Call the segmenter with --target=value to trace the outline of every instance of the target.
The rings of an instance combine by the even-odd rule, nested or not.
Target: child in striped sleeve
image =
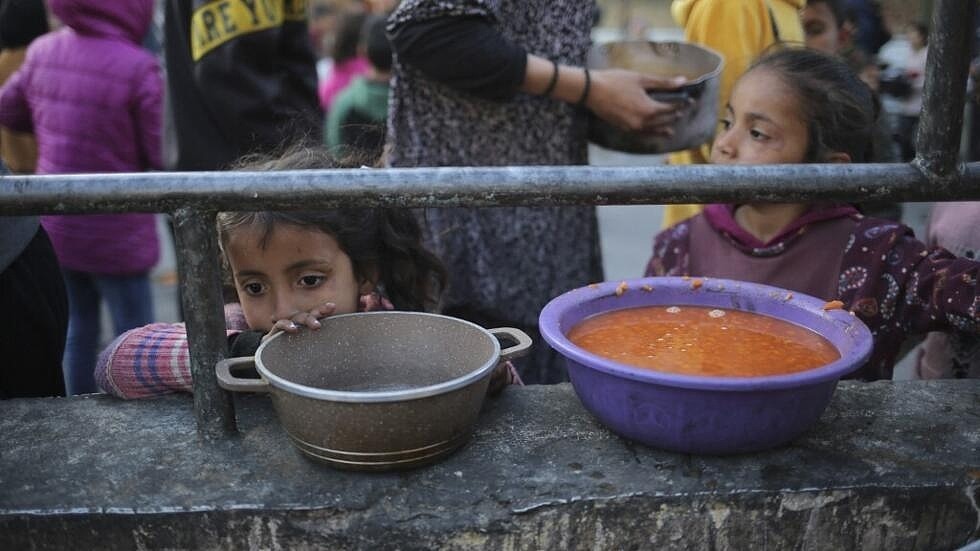
[[[226,307],[227,332],[232,356],[252,356],[265,335],[277,331],[296,332],[301,325],[318,330],[322,316],[383,309],[428,310],[436,305],[447,276],[441,262],[421,245],[421,228],[408,210],[386,209],[339,209],[314,212],[236,212],[218,214],[219,243],[239,301]],[[149,397],[192,388],[185,325],[157,323],[128,331],[116,339],[100,356],[95,375],[99,387],[106,392],[125,399]],[[275,161],[244,167],[251,170],[279,170],[337,167],[321,149],[295,151]],[[505,363],[495,374],[492,389],[512,380],[513,368]]]

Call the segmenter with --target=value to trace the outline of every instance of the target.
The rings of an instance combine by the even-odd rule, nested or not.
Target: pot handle
[[[500,328],[488,329],[489,332],[496,337],[504,337],[508,340],[513,341],[517,343],[507,348],[502,349],[499,358],[501,362],[524,356],[528,354],[533,344],[532,339],[524,332],[517,328],[505,327]]]
[[[215,368],[217,380],[220,387],[226,390],[234,392],[268,392],[269,388],[269,383],[264,379],[251,379],[239,378],[232,375],[232,368],[237,368],[244,365],[254,366],[255,360],[253,355],[248,357],[239,357],[222,359],[217,363]]]

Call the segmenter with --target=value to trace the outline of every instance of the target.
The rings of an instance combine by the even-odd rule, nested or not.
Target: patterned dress
[[[923,341],[916,371],[916,376],[923,379],[942,378],[980,378],[980,335],[970,335],[962,333],[947,333],[933,332]],[[927,244],[944,247],[955,255],[975,260],[980,258],[980,202],[941,202],[933,205],[927,230]]]
[[[837,298],[870,328],[874,339],[874,349],[868,363],[850,376],[864,380],[890,379],[902,344],[908,336],[933,331],[951,331],[974,335],[980,334],[980,288],[977,283],[980,262],[957,257],[940,247],[930,248],[916,239],[908,227],[891,221],[864,217],[852,209],[830,206],[813,210],[768,243],[757,243],[735,224],[732,205],[710,205],[703,213],[658,234],[646,275],[731,277],[757,283],[774,284],[764,273],[784,278],[777,286],[827,299]],[[713,241],[727,243],[732,255],[703,254]],[[783,269],[766,272],[758,269],[759,262]],[[813,236],[835,234],[841,236],[837,241]],[[792,255],[805,252],[806,261]],[[827,289],[832,296],[814,289]],[[816,273],[821,278],[806,280]]]
[[[504,324],[519,326],[536,340],[535,353],[517,367],[527,383],[552,383],[568,379],[556,355],[537,336],[537,316],[548,300],[570,289],[602,279],[595,207],[497,207],[429,209],[425,214],[428,245],[448,265],[450,280],[444,311],[485,325]],[[505,103],[482,99],[428,79],[415,68],[402,64],[395,55],[389,113],[388,162],[394,167],[556,165],[585,164],[587,160],[586,113],[560,101],[519,93]],[[405,0],[391,17],[389,31],[411,22],[421,22],[441,17],[478,16],[490,22],[506,39],[525,48],[527,52],[573,66],[583,66],[590,43],[590,32],[599,15],[593,0],[461,0],[455,1]]]

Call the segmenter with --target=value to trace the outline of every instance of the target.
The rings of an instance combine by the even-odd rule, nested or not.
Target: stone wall
[[[248,397],[237,401],[241,435],[224,441],[204,444],[196,436],[190,395],[126,403],[103,396],[0,401],[0,549],[83,549],[313,549],[336,548],[389,549],[758,549],[955,549],[980,537],[980,380],[894,383],[842,383],[819,423],[790,446],[767,452],[727,457],[706,457],[669,453],[626,441],[601,426],[581,407],[570,385],[513,388],[487,403],[469,445],[438,464],[405,473],[368,474],[340,472],[305,459],[291,447],[266,396]]]

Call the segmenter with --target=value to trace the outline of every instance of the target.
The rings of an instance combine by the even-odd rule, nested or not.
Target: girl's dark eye
[[[732,124],[730,120],[726,119],[722,119],[718,122],[724,130],[726,130],[730,129],[731,125]]]
[[[314,275],[308,275],[300,278],[300,282],[301,286],[310,287],[316,286],[324,280],[324,276]]]
[[[758,130],[754,129],[753,129],[751,130],[750,131],[750,136],[755,139],[765,139],[769,137]]]
[[[258,295],[262,293],[263,287],[260,283],[250,283],[243,285],[243,289],[250,295]]]

